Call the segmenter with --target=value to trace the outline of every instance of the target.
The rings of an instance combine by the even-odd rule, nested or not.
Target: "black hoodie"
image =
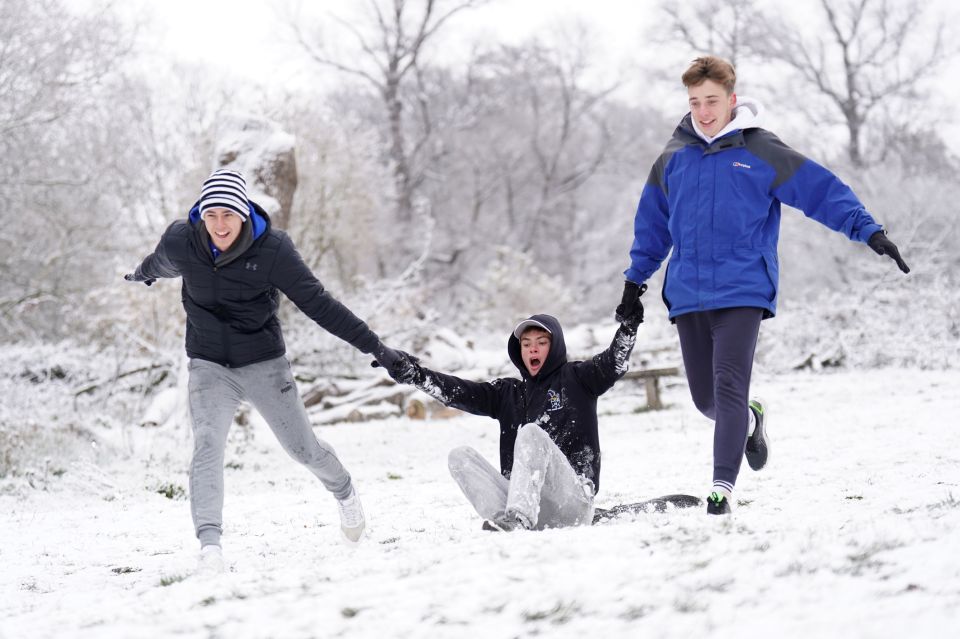
[[[587,361],[568,362],[563,332],[559,322],[551,315],[535,315],[530,318],[548,327],[552,335],[548,356],[538,375],[532,378],[521,360],[519,340],[511,333],[508,342],[508,352],[522,379],[502,378],[487,382],[475,382],[436,372],[417,365],[414,384],[420,389],[446,405],[475,414],[489,416],[500,422],[500,472],[509,479],[513,464],[514,446],[518,429],[525,424],[536,423],[548,433],[577,473],[591,480],[598,492],[601,461],[597,417],[597,398],[611,387],[628,370],[628,360],[635,341],[635,333],[621,326],[609,348]]]

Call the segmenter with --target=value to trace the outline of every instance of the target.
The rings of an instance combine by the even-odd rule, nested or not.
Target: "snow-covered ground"
[[[307,472],[286,458],[264,425],[254,421],[251,441],[234,432],[228,453],[224,548],[230,570],[216,579],[192,576],[197,550],[186,500],[176,490],[185,487],[189,442],[182,434],[156,429],[139,431],[133,456],[104,468],[77,462],[39,491],[22,485],[0,497],[0,637],[17,637],[577,637],[956,637],[960,598],[960,372],[882,370],[755,375],[754,386],[772,405],[770,466],[758,474],[743,466],[732,518],[708,518],[700,509],[638,516],[588,528],[505,534],[485,532],[445,470],[447,450],[469,443],[495,461],[497,423],[473,416],[419,423],[402,418],[318,428],[319,435],[333,443],[356,480],[368,517],[369,535],[358,548],[347,548],[339,539],[335,503]],[[658,413],[631,412],[643,400],[640,392],[623,382],[600,401],[603,468],[600,507],[678,491],[704,495],[710,480],[711,430],[692,407],[681,382],[668,386],[664,394],[671,407]],[[182,446],[180,455],[150,454]],[[166,486],[174,500],[155,492]]]

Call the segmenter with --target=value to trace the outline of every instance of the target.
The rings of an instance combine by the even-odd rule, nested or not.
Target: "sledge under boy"
[[[470,446],[459,447],[449,452],[448,465],[453,477],[484,522],[484,529],[506,531],[592,524],[594,496],[599,488],[601,462],[597,418],[597,398],[613,386],[627,371],[639,324],[643,321],[643,307],[638,305],[621,323],[609,348],[586,361],[568,361],[562,328],[556,318],[543,314],[534,315],[515,326],[508,338],[507,351],[520,376],[478,383],[430,370],[411,355],[398,351],[400,357],[388,371],[395,382],[413,385],[447,406],[498,420],[500,427],[500,466],[499,471]]]

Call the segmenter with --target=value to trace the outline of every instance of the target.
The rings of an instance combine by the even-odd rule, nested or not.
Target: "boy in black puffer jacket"
[[[593,516],[593,501],[599,485],[601,459],[597,423],[597,399],[627,372],[638,325],[643,321],[643,308],[639,304],[632,314],[624,319],[609,348],[587,361],[568,362],[562,327],[551,315],[535,315],[517,325],[508,339],[508,354],[520,373],[520,378],[502,378],[487,382],[474,382],[426,369],[415,357],[399,351],[400,358],[388,371],[396,382],[414,385],[447,406],[497,419],[500,424],[500,468],[499,472],[472,447],[459,447],[449,453],[450,472],[480,516],[485,519],[484,528],[504,531],[590,524]]]
[[[272,227],[267,212],[247,198],[246,181],[238,171],[218,169],[205,181],[199,199],[184,220],[173,221],[155,248],[125,280],[152,284],[157,278],[182,278],[182,300],[187,319],[185,344],[189,362],[189,399],[195,447],[190,468],[190,501],[195,530],[201,545],[200,572],[218,573],[224,570],[221,541],[224,493],[223,464],[227,436],[237,405],[245,398],[253,403],[291,456],[310,470],[337,499],[343,535],[350,543],[360,541],[365,528],[363,510],[351,478],[331,446],[314,435],[287,359],[278,313],[281,292],[323,328],[364,353],[372,354],[383,366],[392,366],[400,355],[384,345],[368,326],[327,291],[302,260],[291,239],[281,230]]]

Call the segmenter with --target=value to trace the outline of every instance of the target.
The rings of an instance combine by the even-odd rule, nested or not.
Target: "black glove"
[[[621,322],[621,326],[624,332],[631,335],[635,335],[639,326],[643,322],[644,316],[644,309],[642,304],[638,299],[636,305],[632,313],[623,318]]]
[[[153,278],[143,279],[139,279],[137,275],[133,273],[131,273],[124,275],[124,280],[132,282],[137,282],[142,281],[146,286],[150,286],[157,280]]]
[[[377,361],[371,364],[373,366],[379,366],[384,368],[389,373],[393,370],[394,366],[401,357],[400,352],[388,347],[381,342],[373,353]]]
[[[393,380],[398,383],[416,385],[422,378],[422,372],[419,365],[419,359],[403,351],[399,351],[391,349],[387,349],[396,355],[396,358],[388,368],[383,361],[375,361],[370,364],[374,367],[383,367]]]
[[[898,248],[893,242],[889,240],[884,231],[877,231],[868,239],[868,246],[880,255],[888,255],[894,260],[901,271],[906,274],[910,272],[910,268],[906,264],[901,257]]]
[[[390,376],[398,383],[402,384],[417,385],[424,381],[424,375],[419,363],[419,359],[405,352],[400,351],[401,358],[396,362]]]
[[[639,300],[640,296],[648,289],[646,284],[639,285],[631,281],[625,281],[623,294],[621,302],[617,307],[615,313],[615,320],[625,325],[629,317],[631,322],[635,322],[634,329],[643,321],[643,307]],[[639,312],[639,319],[632,317]]]

